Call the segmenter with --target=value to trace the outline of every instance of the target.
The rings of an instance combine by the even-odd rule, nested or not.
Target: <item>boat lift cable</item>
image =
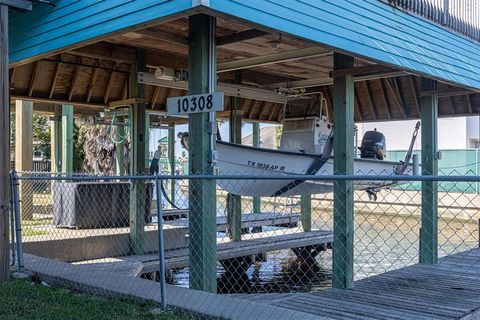
[[[412,155],[415,142],[421,125],[421,121],[418,121],[415,127],[407,154],[406,155],[403,164],[396,169],[395,172],[398,176],[399,175],[403,174],[408,166],[409,166]]]
[[[168,194],[166,191],[164,184],[164,180],[162,179],[160,179],[161,183],[160,184],[161,191],[164,197],[169,204],[174,208],[180,210],[188,210],[188,206],[187,208],[181,208],[176,205],[168,195]],[[168,171],[167,174],[170,174]]]

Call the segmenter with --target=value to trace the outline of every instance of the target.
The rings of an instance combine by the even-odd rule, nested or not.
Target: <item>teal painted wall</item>
[[[191,8],[192,0],[63,0],[58,0],[55,7],[42,4],[35,4],[32,12],[24,13],[10,12],[10,63],[14,63],[55,50],[83,42],[123,29],[181,12]]]
[[[480,45],[431,23],[405,13],[377,0],[214,0],[210,0],[210,8],[298,36],[309,39],[350,52],[437,78],[480,89]]]
[[[480,149],[459,149],[455,150],[441,150],[441,158],[438,163],[439,173],[440,176],[478,176],[480,173]],[[480,184],[475,182],[439,182],[439,191],[444,192],[455,192],[476,193],[480,193]],[[393,161],[403,161],[407,151],[386,151],[386,160]],[[407,190],[421,190],[421,186],[419,182],[413,182],[413,183],[402,185],[396,188]],[[419,155],[419,159],[421,159],[421,151],[414,151],[414,153]]]

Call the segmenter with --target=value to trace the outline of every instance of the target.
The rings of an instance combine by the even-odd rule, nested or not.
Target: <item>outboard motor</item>
[[[361,147],[358,148],[361,152],[361,158],[368,158],[372,159],[383,160],[385,152],[386,147],[386,143],[385,136],[380,132],[375,129],[374,131],[367,131],[364,135],[362,139]]]

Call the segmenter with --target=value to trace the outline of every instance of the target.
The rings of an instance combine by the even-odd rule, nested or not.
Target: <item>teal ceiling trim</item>
[[[9,38],[10,54],[10,63],[14,63],[29,59],[80,43],[84,43],[120,30],[159,19],[191,9],[193,0],[58,0],[55,7],[35,3],[33,10],[27,13],[11,12],[10,17],[10,34]]]
[[[480,89],[480,45],[448,30],[427,21],[405,13],[377,0],[264,0],[209,0],[211,9],[235,16],[283,32],[288,33],[326,45],[333,48],[434,78],[444,82],[454,83],[461,86]]]

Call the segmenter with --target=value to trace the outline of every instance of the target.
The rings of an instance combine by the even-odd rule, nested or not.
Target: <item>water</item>
[[[394,216],[356,213],[355,220],[354,274],[355,280],[418,263],[418,244],[420,223],[418,218],[419,212],[412,212],[411,216]],[[247,274],[252,281],[243,283],[237,278],[219,292],[240,293],[273,292],[305,292],[318,291],[331,286],[332,281],[331,250],[319,254],[314,264],[307,265],[300,262],[290,249],[267,253],[267,262],[258,262],[248,268]],[[478,226],[474,223],[469,223],[458,220],[442,220],[438,221],[439,235],[439,257],[467,250],[478,247]],[[331,230],[333,225],[332,214],[330,210],[313,210],[312,217],[314,228]],[[188,268],[174,272],[172,284],[188,287]],[[223,267],[218,267],[217,274],[220,280],[224,274]],[[283,229],[276,228],[280,235]]]

